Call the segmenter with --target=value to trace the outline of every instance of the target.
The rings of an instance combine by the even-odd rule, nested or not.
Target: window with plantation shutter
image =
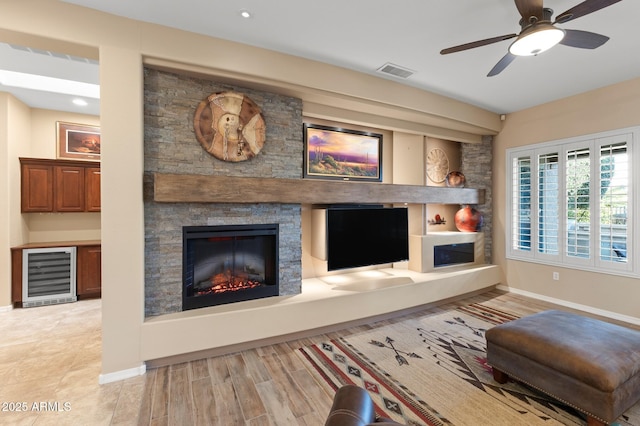
[[[559,253],[559,212],[558,208],[559,194],[559,186],[558,153],[543,154],[538,156],[538,242],[538,251],[542,253],[556,255]]]
[[[590,152],[589,148],[580,148],[567,150],[565,167],[566,199],[567,204],[566,225],[566,254],[570,257],[590,259],[590,205],[591,169]]]
[[[599,254],[601,262],[618,262],[627,263],[627,243],[629,239],[628,230],[629,232],[627,213],[629,209],[629,165],[626,140],[615,143],[607,143],[600,146],[599,195],[599,234],[600,250]]]
[[[512,204],[512,218],[511,216],[513,240],[512,241],[512,249],[517,250],[531,251],[531,160],[529,156],[521,156],[513,159],[513,169],[512,198],[514,201]]]
[[[640,164],[640,150],[632,150],[633,144],[640,137],[640,128],[626,129],[507,150],[507,163],[510,176],[507,180],[508,207],[507,246],[507,258],[632,276],[640,276],[638,256],[632,242],[640,237],[633,226],[633,208],[637,198],[633,184],[633,164]]]

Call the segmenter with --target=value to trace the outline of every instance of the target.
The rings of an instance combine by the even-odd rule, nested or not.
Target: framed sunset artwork
[[[382,134],[304,123],[304,178],[310,178],[381,182],[382,178],[381,164],[382,150]]]
[[[98,126],[61,122],[56,122],[57,130],[58,158],[94,161],[100,161],[101,147],[101,142],[100,129]]]

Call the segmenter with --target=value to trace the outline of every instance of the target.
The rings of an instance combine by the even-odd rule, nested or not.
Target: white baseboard
[[[510,292],[535,299],[541,300],[570,308],[579,310],[602,316],[636,325],[640,325],[640,318],[633,317],[619,314],[614,312],[598,309],[590,306],[578,304],[559,299],[554,298],[502,285],[498,285],[496,288],[503,291]]]
[[[146,364],[143,363],[141,366],[125,370],[104,374],[100,374],[99,379],[99,384],[105,384],[114,382],[146,374]]]
[[[13,310],[13,306],[11,305],[7,305],[9,306],[0,306],[0,313],[11,312],[9,311]]]

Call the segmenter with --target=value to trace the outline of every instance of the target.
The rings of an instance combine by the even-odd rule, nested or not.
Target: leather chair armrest
[[[375,422],[375,409],[372,401],[366,390],[354,385],[346,385],[338,389],[334,397],[333,404],[326,421],[325,426],[363,426]]]

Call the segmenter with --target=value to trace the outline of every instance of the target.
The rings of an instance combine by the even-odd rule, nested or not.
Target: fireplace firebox
[[[186,310],[275,296],[279,295],[278,280],[278,242],[279,224],[261,224],[257,225],[192,226],[183,226],[183,300],[182,309]]]

